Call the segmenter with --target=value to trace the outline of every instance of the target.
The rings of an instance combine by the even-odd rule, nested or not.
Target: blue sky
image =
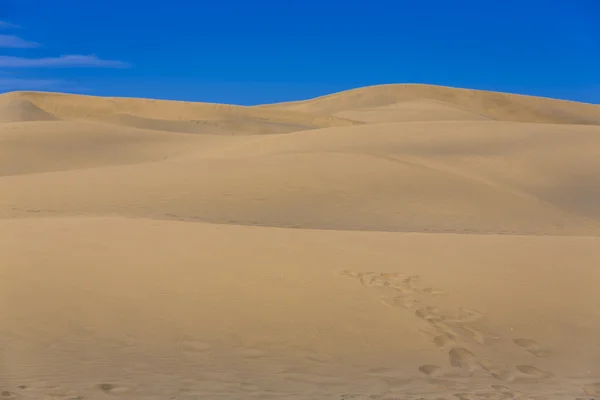
[[[243,104],[247,105],[307,98],[361,86],[389,83],[425,83],[555,97],[600,104],[600,1],[596,0],[418,0],[408,1],[308,0],[287,2],[283,0],[224,0],[216,1],[178,0],[163,1],[119,0],[0,0],[0,91],[21,90],[63,91],[99,95],[158,98]]]

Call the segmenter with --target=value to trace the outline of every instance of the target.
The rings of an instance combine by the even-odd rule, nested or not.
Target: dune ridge
[[[0,400],[156,400],[237,399],[358,400],[587,400],[600,398],[600,293],[600,130],[597,106],[562,101],[429,86],[395,85],[364,88],[306,101],[249,107],[139,99],[102,98],[51,93],[16,92],[0,95]]]

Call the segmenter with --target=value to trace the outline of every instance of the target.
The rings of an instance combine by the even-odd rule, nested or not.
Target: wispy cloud
[[[37,90],[58,89],[64,86],[65,82],[58,80],[33,79],[13,78],[6,78],[0,77],[0,91],[25,90]]]
[[[113,60],[103,60],[94,55],[64,55],[57,57],[35,58],[29,58],[9,56],[0,56],[0,67],[11,68],[66,68],[85,67],[108,68],[128,68],[132,66],[125,62]]]
[[[18,28],[18,26],[10,23],[9,22],[0,20],[0,29]]]
[[[14,35],[0,35],[0,48],[33,48],[41,46],[37,43],[26,40]]]
[[[0,55],[0,92],[19,90],[57,90],[82,93],[89,91],[89,89],[67,80],[53,79],[40,79],[14,76],[10,71],[17,71],[26,69],[49,68],[131,68],[130,64],[122,61],[102,59],[95,55],[72,55],[67,54],[54,57],[23,57]],[[17,35],[7,34],[0,34],[0,48],[18,48],[23,49],[40,47],[39,43],[26,40]],[[17,29],[21,27],[7,21],[0,20],[0,30]]]

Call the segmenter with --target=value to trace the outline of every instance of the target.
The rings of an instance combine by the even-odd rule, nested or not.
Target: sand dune
[[[477,399],[594,399],[600,396],[600,296],[596,288],[600,278],[600,128],[596,126],[598,106],[510,95],[431,87],[393,86],[367,88],[303,102],[253,107],[34,93],[11,93],[0,96],[0,370],[1,399],[243,399]]]
[[[600,125],[600,105],[595,105],[536,97],[484,91],[452,88],[429,85],[379,85],[351,90],[303,101],[265,105],[259,107],[264,109],[293,111],[311,113],[318,115],[334,115],[338,113],[367,108],[386,106],[401,102],[420,100],[435,100],[480,115],[496,120],[504,121],[534,122]]]

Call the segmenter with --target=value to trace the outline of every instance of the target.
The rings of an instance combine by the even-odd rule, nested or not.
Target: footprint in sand
[[[493,363],[491,361],[484,359],[479,362],[479,366],[493,377],[504,382],[511,382],[515,380],[514,374],[510,370],[510,369],[503,365],[503,366]],[[502,385],[494,385],[500,387]]]
[[[16,394],[10,391],[6,390],[2,390],[1,392],[0,390],[0,397],[3,399],[12,399],[16,398]]]
[[[396,278],[389,281],[388,286],[391,288],[404,293],[412,293],[418,290],[417,285],[418,279],[419,281],[419,276],[415,275],[409,276],[400,276]]]
[[[357,279],[366,287],[385,287],[390,288],[405,294],[421,291],[416,286],[419,276],[415,275],[409,275],[409,276],[399,273],[378,273],[370,271],[371,272],[356,272],[348,270],[341,271],[341,275],[342,275]],[[432,288],[428,288],[423,291],[431,295],[437,295],[442,294],[441,290]]]
[[[441,316],[439,308],[429,306],[425,306],[420,308],[415,311],[415,316],[419,317],[432,323],[443,321],[445,319]]]
[[[449,333],[443,333],[443,334],[435,336],[433,339],[434,344],[439,348],[447,347],[448,346],[452,346],[456,344],[455,340],[456,338],[455,336]]]
[[[531,378],[543,379],[553,377],[553,374],[550,372],[542,370],[534,366],[530,365],[519,365],[515,367],[517,368],[516,369],[523,374]]]
[[[456,331],[454,326],[450,323],[448,323],[442,320],[430,319],[428,321],[438,334],[442,334],[449,335],[458,341],[459,336],[460,338],[459,332]]]
[[[478,362],[475,354],[464,348],[456,347],[449,350],[450,363],[453,367],[457,367],[472,372],[478,368]]]
[[[406,309],[412,309],[419,305],[418,301],[409,297],[405,296],[396,296],[392,297],[382,297],[381,300],[382,304],[393,308],[398,307]]]
[[[542,357],[548,355],[549,352],[536,342],[532,340],[528,339],[520,338],[512,340],[516,345],[524,349],[530,353],[538,357]]]
[[[451,347],[455,347],[456,343],[456,336],[452,333],[440,329],[436,326],[434,326],[436,332],[433,332],[427,329],[420,329],[419,332],[429,341],[433,342],[438,348]]]
[[[384,287],[388,285],[388,281],[376,273],[370,272],[368,273],[363,273],[359,275],[359,279],[363,286],[370,288],[373,287]]]

